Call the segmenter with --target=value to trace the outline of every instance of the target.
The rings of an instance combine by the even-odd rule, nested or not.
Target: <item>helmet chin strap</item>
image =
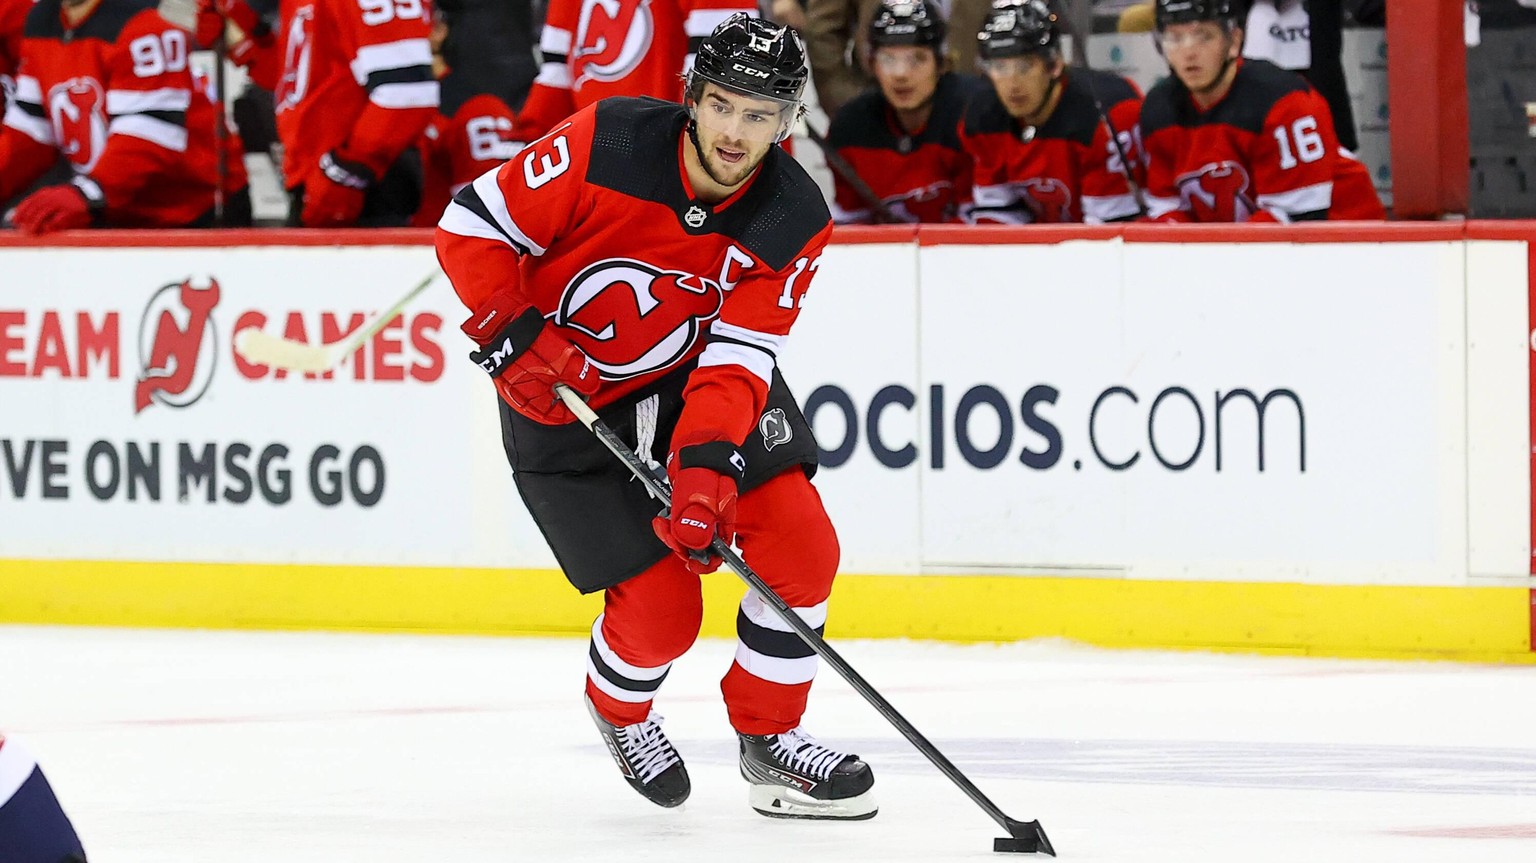
[[[1060,84],[1062,74],[1058,73],[1051,78],[1050,85],[1034,109],[1026,112],[1025,117],[1035,117],[1043,110],[1053,97]],[[1040,124],[1030,123],[1027,125],[1038,125]],[[1022,118],[1020,122],[1024,122]]]

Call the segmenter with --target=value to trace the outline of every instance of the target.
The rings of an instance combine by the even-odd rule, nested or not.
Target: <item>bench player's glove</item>
[[[721,441],[681,447],[669,460],[668,473],[672,488],[672,505],[668,515],[655,517],[652,527],[660,539],[684,560],[690,572],[697,574],[712,572],[721,565],[721,557],[706,553],[716,535],[729,545],[734,539],[738,490],[746,465],[735,445]]]
[[[548,323],[539,310],[509,291],[499,291],[484,302],[462,326],[463,331],[482,348],[470,354],[470,358],[491,376],[498,393],[512,408],[527,418],[546,425],[558,425],[571,422],[576,418],[553,391],[554,384],[564,383],[585,397],[595,394],[599,384],[599,374],[586,355]]]

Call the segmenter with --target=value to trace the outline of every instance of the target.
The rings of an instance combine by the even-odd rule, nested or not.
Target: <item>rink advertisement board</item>
[[[824,256],[780,365],[815,429],[823,456],[817,484],[840,532],[844,593],[871,607],[850,632],[976,639],[1060,635],[1108,643],[1272,643],[1396,649],[1529,650],[1530,611],[1522,599],[1517,636],[1508,636],[1508,591],[1530,588],[1533,340],[1529,239],[1519,228],[1473,226],[1231,228],[839,229]],[[233,348],[243,328],[319,343],[342,339],[437,268],[425,232],[258,232],[180,235],[162,247],[131,246],[153,235],[83,236],[36,248],[0,239],[0,594],[58,562],[81,585],[116,576],[140,591],[223,576],[271,586],[262,614],[240,618],[282,622],[291,598],[329,587],[322,623],[495,631],[508,613],[523,630],[580,630],[553,561],[508,477],[491,387],[467,359],[460,303],[442,278],[330,375],[300,375],[252,364]],[[1359,640],[1360,622],[1383,614],[1392,633]],[[36,592],[34,621],[71,600]]]

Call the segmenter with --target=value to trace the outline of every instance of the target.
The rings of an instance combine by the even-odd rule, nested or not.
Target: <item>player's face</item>
[[[1158,36],[1165,56],[1175,75],[1190,91],[1203,92],[1216,85],[1226,68],[1228,59],[1235,59],[1240,41],[1236,31],[1230,33],[1219,23],[1212,20],[1168,25]]]
[[[730,92],[710,82],[705,85],[695,109],[695,114],[699,147],[705,167],[716,182],[728,187],[738,185],[748,177],[774,144],[788,118],[784,114],[791,110],[787,104]]]
[[[875,76],[887,101],[896,110],[914,110],[927,104],[933,97],[941,71],[933,49],[915,46],[882,46],[875,50],[872,57]]]
[[[1011,116],[1020,119],[1042,119],[1027,116],[1042,109],[1048,98],[1053,81],[1061,72],[1062,62],[1058,59],[1049,61],[1041,56],[1033,54],[1019,57],[994,58],[983,63],[999,99]]]

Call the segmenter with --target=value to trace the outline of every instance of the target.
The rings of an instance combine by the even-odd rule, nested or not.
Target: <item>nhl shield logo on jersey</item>
[[[684,216],[684,221],[689,227],[697,229],[703,225],[707,219],[708,213],[701,207],[697,205],[693,205],[689,207]]]
[[[773,408],[762,415],[758,424],[758,431],[766,450],[772,451],[776,446],[790,442],[793,438],[793,430],[783,408]]]
[[[586,80],[613,81],[623,78],[636,68],[649,51],[654,33],[654,22],[649,0],[583,0],[569,61],[572,77],[572,89],[579,92]]]
[[[75,77],[54,86],[48,92],[47,105],[60,150],[79,173],[88,173],[93,169],[105,148],[107,129],[105,110],[105,97],[100,83],[91,77]]]
[[[564,291],[553,322],[568,329],[567,336],[585,352],[606,380],[627,379],[667,368],[686,356],[696,343],[705,323],[717,315],[723,302],[723,292],[716,281],[688,273],[663,269],[635,259],[607,259],[588,266],[572,279]]]
[[[1197,171],[1180,175],[1175,179],[1182,197],[1199,222],[1235,222],[1245,220],[1256,210],[1250,196],[1250,176],[1239,162],[1224,160],[1205,164]]]

